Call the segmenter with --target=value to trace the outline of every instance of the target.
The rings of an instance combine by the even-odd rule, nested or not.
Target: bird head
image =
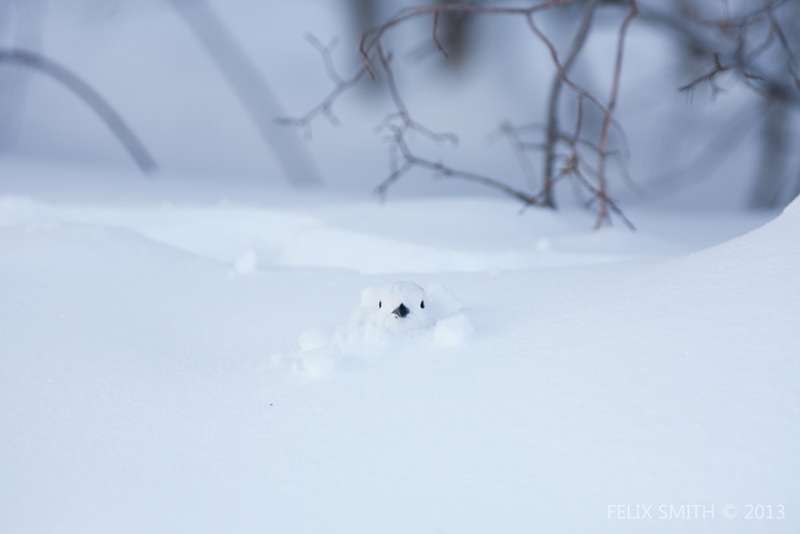
[[[433,319],[425,302],[426,294],[423,288],[412,282],[397,282],[384,286],[365,289],[361,296],[361,310],[365,317],[373,324],[384,327],[389,330],[401,330],[425,327],[433,323]]]

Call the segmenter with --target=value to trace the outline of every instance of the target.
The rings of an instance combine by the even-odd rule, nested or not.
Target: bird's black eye
[[[377,307],[382,308],[382,301],[379,301],[379,306]]]
[[[420,308],[425,308],[425,305],[424,300],[420,302]]]

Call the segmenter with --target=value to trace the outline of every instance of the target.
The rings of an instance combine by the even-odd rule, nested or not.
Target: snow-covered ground
[[[192,201],[171,193],[187,189],[177,176],[146,182],[135,176],[24,169],[6,162],[0,221],[0,527],[2,533],[273,532],[277,533],[542,532],[797,532],[800,524],[800,342],[796,336],[800,303],[800,208],[795,204],[763,227],[736,238],[767,218],[631,212],[641,231],[634,234],[620,228],[593,232],[588,214],[520,213],[517,204],[493,198],[405,199],[382,205],[367,197],[276,191],[208,193],[195,181]],[[332,332],[346,324],[363,288],[400,280],[445,287],[461,301],[474,331],[455,346],[397,336],[351,366],[334,361],[319,373],[305,374],[276,356],[300,354],[297,340],[309,331]]]
[[[0,73],[0,149],[0,534],[79,533],[331,533],[792,532],[800,530],[800,344],[795,336],[800,298],[800,205],[779,216],[708,211],[745,205],[758,159],[757,121],[742,113],[752,96],[731,86],[712,104],[702,92],[689,101],[676,88],[688,81],[673,44],[644,25],[632,25],[618,113],[630,143],[632,189],[615,177],[611,189],[640,230],[591,230],[593,219],[565,189],[559,213],[528,210],[479,188],[417,172],[402,179],[383,206],[366,193],[388,173],[386,146],[373,129],[388,110],[385,97],[359,90],[337,101],[338,128],[320,120],[307,144],[328,189],[291,191],[274,156],[184,21],[162,0],[15,1],[0,12],[3,43],[37,50],[74,71],[109,99],[151,149],[161,171],[150,179],[131,173],[128,155],[84,104],[47,77],[5,66]],[[529,28],[519,21],[485,20],[476,25],[478,45],[462,73],[438,74],[436,56],[418,62],[405,56],[430,37],[430,20],[408,25],[393,36],[398,81],[412,113],[432,128],[459,133],[460,145],[421,147],[432,159],[506,178],[511,185],[531,189],[508,146],[493,134],[502,120],[541,121],[552,69],[546,49],[532,44]],[[327,1],[214,0],[210,3],[237,37],[288,115],[302,114],[332,87],[317,53],[303,42],[304,33],[342,41],[334,56],[344,75],[358,62],[352,25],[340,3]],[[377,295],[395,307],[395,293],[361,291],[400,281],[418,283],[433,316],[414,329],[375,333],[367,305]],[[595,91],[607,86],[618,21],[612,13],[574,69],[575,78]],[[707,141],[734,126],[749,125],[724,159],[703,164]],[[563,45],[570,37],[545,16],[541,26]],[[442,314],[442,294],[459,301]]]

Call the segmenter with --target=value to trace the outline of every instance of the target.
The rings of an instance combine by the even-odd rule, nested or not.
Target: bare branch
[[[376,189],[376,193],[384,197],[389,187],[393,184],[402,176],[415,167],[433,171],[439,176],[445,178],[453,178],[475,183],[494,189],[519,200],[526,205],[540,205],[540,199],[512,187],[497,179],[468,171],[456,169],[439,162],[420,157],[413,153],[406,141],[405,136],[407,130],[401,127],[392,127],[394,135],[393,141],[399,150],[404,162],[399,168],[390,174]]]
[[[404,8],[382,24],[364,33],[359,44],[362,67],[353,77],[345,79],[338,75],[330,58],[330,46],[324,46],[316,40],[311,41],[323,57],[329,76],[336,85],[324,100],[305,115],[296,119],[282,119],[283,123],[306,127],[320,114],[332,119],[331,108],[336,99],[366,73],[374,77],[381,71],[393,108],[377,127],[376,131],[389,133],[390,151],[390,173],[375,189],[383,199],[392,186],[414,169],[432,170],[438,177],[459,179],[489,187],[519,200],[526,206],[555,206],[552,194],[554,183],[572,175],[581,187],[591,194],[592,202],[598,206],[598,221],[608,222],[610,213],[617,215],[632,229],[631,224],[608,194],[605,175],[605,162],[608,157],[620,157],[618,151],[609,150],[609,132],[612,126],[619,128],[623,142],[626,138],[614,116],[618,93],[625,36],[630,20],[638,13],[635,0],[630,0],[631,10],[621,26],[611,94],[607,104],[571,79],[568,73],[588,37],[598,0],[589,0],[569,52],[563,64],[553,43],[537,26],[534,15],[547,9],[578,3],[578,0],[546,0],[524,7],[465,2],[453,2]],[[535,194],[519,190],[496,178],[453,167],[417,155],[408,144],[410,134],[419,134],[433,142],[456,144],[456,134],[435,131],[415,119],[402,97],[392,65],[392,56],[384,47],[383,38],[388,31],[409,20],[428,16],[432,19],[431,38],[436,48],[444,55],[448,54],[438,36],[440,17],[449,13],[522,16],[533,33],[549,52],[556,69],[551,96],[551,113],[547,128],[548,140],[538,145],[525,140],[520,135],[522,129],[503,124],[500,131],[509,139],[526,174],[533,174],[525,152],[545,149],[550,166],[541,190]],[[575,93],[577,104],[574,131],[567,134],[559,129],[557,121],[558,95],[563,84]],[[601,110],[604,120],[600,141],[594,142],[582,136],[585,100]],[[598,178],[598,185],[592,184],[580,170],[584,164],[580,153],[584,148],[593,151],[599,163],[597,170],[590,173]],[[564,162],[557,177],[553,168],[559,158]],[[565,155],[557,152],[559,145],[569,149]]]
[[[796,88],[800,91],[800,74],[798,71],[798,63],[797,58],[787,38],[774,13],[774,7],[770,7],[768,14],[771,26],[770,35],[776,35],[787,57],[787,64],[788,70],[793,79]]]
[[[321,55],[329,78],[335,83],[334,88],[317,104],[300,117],[281,117],[274,120],[281,124],[295,126],[305,129],[310,136],[310,128],[313,121],[319,116],[324,116],[331,124],[336,125],[340,123],[333,111],[333,106],[340,96],[356,85],[363,78],[367,71],[363,65],[349,78],[343,78],[337,71],[332,58],[332,50],[336,43],[335,39],[326,47],[314,36],[308,33],[307,40]]]
[[[614,112],[617,104],[625,45],[625,40],[629,26],[638,13],[638,0],[630,0],[629,10],[623,21],[619,31],[615,63],[613,75],[611,92],[600,135],[598,163],[597,167],[599,199],[596,227],[601,226],[609,221],[608,208],[610,207],[616,212],[612,202],[609,198],[607,192],[607,183],[605,171],[610,128],[612,124]]]
[[[526,177],[533,177],[535,172],[531,162],[527,156],[527,152],[533,148],[520,137],[520,128],[514,127],[510,122],[504,121],[499,128],[499,134],[507,138],[513,150],[521,169]],[[544,202],[546,207],[546,196]]]
[[[436,142],[446,142],[454,145],[458,144],[458,138],[456,134],[449,132],[436,132],[413,119],[405,103],[400,94],[394,74],[390,64],[391,60],[391,56],[385,53],[381,44],[377,43],[376,48],[376,52],[385,75],[390,95],[396,109],[394,113],[389,114],[379,127],[379,129],[383,128],[392,123],[394,119],[398,119],[401,123],[404,130],[409,130],[417,132]]]
[[[276,124],[275,117],[285,115],[282,107],[272,91],[265,77],[242,46],[234,32],[230,30],[208,0],[169,0],[208,54],[237,99],[246,115],[257,129],[266,146],[270,148],[289,181],[296,186],[313,186],[322,182],[319,172],[305,145],[298,138]]]
[[[715,94],[721,90],[715,83],[717,76],[728,71],[732,68],[721,64],[719,53],[715,53],[713,56],[714,64],[713,68],[709,71],[686,84],[680,87],[678,91],[685,92],[691,91],[699,85],[707,82],[711,84],[712,90]]]
[[[545,205],[549,207],[555,207],[555,199],[553,191],[555,156],[559,130],[558,118],[559,102],[562,86],[564,82],[563,78],[567,76],[585,43],[591,27],[595,8],[596,0],[589,0],[584,7],[584,12],[578,29],[574,37],[568,54],[562,68],[558,70],[552,82],[548,102],[547,136],[544,159],[544,174],[543,178],[544,200]],[[584,97],[579,92],[578,97],[578,111],[575,135],[575,139],[579,138],[582,121],[582,104]]]
[[[577,166],[572,173],[576,176],[582,185],[593,193],[592,201],[596,200],[603,203],[606,207],[608,209],[617,215],[631,231],[636,231],[636,227],[620,208],[617,203],[599,188],[595,187],[582,173]],[[611,219],[606,215],[606,222],[610,223]]]
[[[384,23],[377,27],[369,30],[363,34],[359,46],[359,51],[365,66],[374,78],[374,73],[370,60],[371,52],[389,30],[411,19],[428,16],[434,16],[434,26],[438,22],[436,15],[448,12],[453,13],[499,15],[521,15],[526,16],[541,11],[564,5],[575,3],[576,0],[546,0],[528,7],[502,6],[479,3],[457,2],[443,4],[416,6],[402,9]]]
[[[71,71],[46,57],[30,51],[19,49],[0,49],[0,63],[6,63],[18,65],[38,71],[48,76],[61,84],[78,97],[96,113],[127,151],[143,173],[149,174],[157,170],[157,166],[152,156],[138,137],[118,113],[99,92]]]
[[[713,59],[713,66],[708,72],[682,86],[679,90],[690,91],[705,83],[710,83],[714,96],[721,90],[715,81],[722,72],[733,72],[743,84],[765,99],[779,98],[800,107],[800,87],[796,57],[782,28],[777,22],[776,10],[791,3],[786,0],[767,0],[763,5],[739,15],[713,19],[705,19],[694,16],[679,17],[651,7],[642,7],[641,17],[643,21],[669,30],[686,39],[692,49]],[[757,61],[775,40],[779,42],[786,57],[788,77],[769,68],[772,62],[768,61],[762,65]],[[763,42],[754,47],[747,47],[750,35],[766,23],[766,34]],[[717,31],[720,38],[714,38]],[[731,42],[735,47],[731,51]]]
[[[432,39],[438,50],[446,57],[448,57],[448,53],[447,51],[440,41],[438,37],[438,28],[439,24],[440,12],[438,11],[434,13],[433,18]]]

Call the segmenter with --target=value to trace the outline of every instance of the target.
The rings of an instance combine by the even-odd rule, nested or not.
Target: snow
[[[640,230],[633,234],[620,226],[591,232],[593,218],[565,188],[558,213],[526,209],[473,185],[413,172],[400,181],[383,204],[367,193],[388,174],[386,145],[374,129],[391,107],[385,96],[357,90],[334,105],[341,126],[315,122],[307,143],[327,187],[291,191],[274,155],[183,20],[161,0],[126,2],[20,0],[9,4],[8,44],[36,50],[72,70],[105,95],[152,151],[161,171],[150,179],[132,173],[130,158],[93,113],[63,87],[32,71],[3,69],[0,192],[0,533],[169,533],[180,532],[371,533],[450,532],[797,532],[800,525],[800,372],[797,312],[800,307],[800,203],[777,215],[710,211],[746,204],[760,147],[743,113],[756,96],[732,85],[712,104],[701,92],[689,102],[675,89],[686,82],[673,42],[638,23],[631,26],[618,113],[629,141],[631,188],[612,170],[611,192]],[[480,44],[461,73],[440,74],[436,55],[414,61],[407,54],[431,39],[429,19],[394,29],[387,42],[398,59],[397,80],[412,114],[433,129],[457,132],[458,146],[409,139],[424,156],[531,188],[509,146],[494,134],[502,120],[540,121],[552,71],[546,48],[534,45],[527,24],[500,17],[475,21]],[[303,113],[332,87],[318,55],[302,38],[309,31],[324,41],[341,36],[334,58],[345,76],[360,62],[345,10],[335,2],[210,1],[243,46],[289,116]],[[602,93],[608,86],[619,18],[612,14],[572,70],[577,82]],[[387,298],[387,313],[397,307],[394,284],[405,283],[400,301],[425,301],[429,320],[404,324],[360,305]],[[712,507],[699,518],[634,517],[643,507]],[[704,158],[708,141],[737,125],[742,131],[725,158]],[[544,14],[539,22],[562,49],[569,36]],[[748,506],[770,506],[770,518],[747,517]]]
[[[233,272],[240,275],[247,275],[252,273],[256,270],[258,262],[258,257],[255,251],[248,249],[239,256],[234,263]]]
[[[493,198],[407,199],[382,205],[369,198],[273,191],[255,201],[247,192],[224,199],[198,191],[196,200],[175,200],[169,179],[100,201],[75,198],[75,189],[60,195],[20,186],[0,199],[0,429],[0,525],[2,532],[348,532],[797,532],[800,502],[800,364],[797,331],[800,206],[794,204],[774,220],[742,236],[743,222],[711,214],[673,217],[653,212],[630,213],[642,230],[634,235],[619,227],[592,233],[587,214],[520,211],[516,204]],[[338,329],[345,328],[364,288],[389,286],[407,280],[430,292],[449,291],[459,306],[416,334],[393,332],[390,343],[357,351],[329,351]],[[641,504],[714,505],[714,518],[662,520],[609,517],[609,506]],[[784,519],[746,520],[747,504],[783,506]],[[736,518],[722,513],[734,505]]]
[[[466,314],[459,313],[452,316],[444,318],[436,323],[433,334],[435,344],[441,347],[457,347],[466,343],[471,337],[474,331],[474,327]]]

